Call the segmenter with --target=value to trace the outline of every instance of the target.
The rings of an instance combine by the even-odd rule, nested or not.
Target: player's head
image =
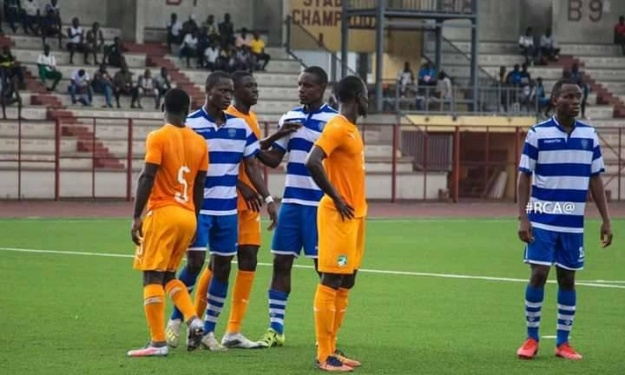
[[[312,66],[305,69],[300,75],[298,79],[299,102],[304,105],[308,105],[323,102],[323,96],[324,96],[328,81],[327,73],[321,68],[317,66]]]
[[[349,75],[340,80],[337,86],[337,98],[342,108],[353,108],[353,110],[357,116],[366,116],[368,109],[368,92],[367,87],[363,80],[359,77],[354,75]]]
[[[551,101],[553,106],[556,110],[556,115],[563,117],[574,118],[578,116],[580,111],[580,105],[582,96],[582,92],[580,87],[574,80],[567,78],[556,81],[551,92]]]
[[[223,71],[215,71],[207,77],[205,86],[206,92],[206,101],[209,106],[223,110],[227,109],[231,102],[234,90],[233,80],[229,74]]]
[[[251,107],[257,103],[258,97],[258,87],[257,83],[255,79],[251,73],[247,71],[235,71],[232,75],[234,86],[234,96],[236,100],[242,104],[246,105]]]
[[[166,118],[168,122],[180,122],[176,125],[183,125],[188,114],[191,102],[189,95],[184,90],[176,88],[169,89],[164,97],[164,109]]]

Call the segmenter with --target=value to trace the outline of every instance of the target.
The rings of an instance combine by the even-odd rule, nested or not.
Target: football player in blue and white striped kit
[[[337,115],[337,111],[323,101],[328,81],[327,73],[321,68],[314,66],[305,69],[298,78],[300,106],[286,113],[279,122],[279,128],[292,124],[301,124],[298,129],[273,143],[269,152],[281,160],[288,153],[285,188],[278,217],[278,222],[272,241],[272,251],[274,255],[272,280],[268,293],[270,321],[270,327],[258,343],[266,347],[282,346],[284,342],[284,321],[287,301],[291,288],[291,272],[294,260],[303,250],[304,256],[314,259],[316,266],[317,248],[317,206],[324,193],[313,181],[305,164],[306,158],[314,143],[319,137],[326,123]]]
[[[519,223],[518,236],[526,244],[524,258],[531,268],[531,276],[525,292],[525,307],[527,331],[527,339],[517,352],[520,359],[533,359],[539,350],[539,329],[545,286],[551,266],[555,265],[558,283],[557,308],[557,333],[555,355],[567,359],[578,360],[583,357],[569,345],[569,337],[573,324],[576,308],[575,274],[584,267],[584,213],[589,189],[602,219],[601,232],[601,246],[606,247],[612,243],[611,224],[601,174],[605,169],[598,137],[595,128],[575,119],[579,115],[582,92],[579,86],[572,80],[562,79],[554,85],[551,95],[551,101],[556,110],[555,116],[532,127],[528,132],[520,161],[518,185]]]

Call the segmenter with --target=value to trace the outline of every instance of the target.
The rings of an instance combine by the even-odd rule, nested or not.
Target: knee
[[[281,276],[290,274],[292,267],[293,260],[291,256],[287,256],[277,255],[274,259],[274,275]]]
[[[567,271],[559,269],[558,270],[557,279],[559,288],[565,290],[574,290],[575,288],[575,281],[574,272],[572,271]]]
[[[536,267],[532,269],[532,271],[530,279],[530,284],[534,287],[543,287],[546,283],[548,277],[549,269],[549,268],[545,266],[541,267]]]
[[[199,274],[204,264],[205,260],[205,253],[196,251],[189,251],[187,255],[187,271],[192,274]]]
[[[242,271],[248,271],[252,272],[256,270],[257,264],[257,248],[253,246],[243,246],[239,248],[237,257],[238,269]]]
[[[350,275],[344,276],[340,286],[340,288],[345,289],[350,289],[354,287],[355,283],[355,274]]]
[[[343,275],[335,274],[323,273],[321,279],[321,284],[336,290],[342,287],[343,280],[344,276]]]
[[[211,259],[211,266],[212,272],[214,277],[219,280],[225,282],[228,280],[230,274],[231,266],[231,261],[232,257],[226,257],[216,256]]]

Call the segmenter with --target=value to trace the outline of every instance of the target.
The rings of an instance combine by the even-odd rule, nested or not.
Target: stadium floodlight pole
[[[472,7],[473,17],[471,20],[471,43],[470,80],[472,87],[472,106],[473,112],[477,112],[478,108],[478,84],[479,80],[478,51],[479,43],[478,30],[479,26],[478,3],[480,1],[472,0]]]
[[[340,78],[335,80],[338,82],[338,80],[341,79],[347,75],[348,48],[349,42],[349,34],[350,10],[349,1],[342,1],[341,24],[341,73]]]

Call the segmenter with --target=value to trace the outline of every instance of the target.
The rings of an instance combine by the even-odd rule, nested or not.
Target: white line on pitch
[[[527,283],[527,279],[497,277],[453,274],[434,273],[403,271],[382,270],[368,269],[360,269],[358,272],[381,274],[413,276],[446,278],[457,279],[465,279],[506,282]],[[126,258],[132,258],[134,255],[126,254],[100,253],[87,252],[65,251],[42,249],[31,249],[7,247],[0,247],[0,251],[28,253],[54,254],[69,255],[96,256],[103,257]],[[625,289],[625,285],[617,285],[601,283],[577,282],[576,285],[602,288]],[[313,266],[295,264],[293,268],[309,269],[313,269]],[[258,262],[259,266],[271,267],[272,263],[266,263]],[[555,283],[555,281],[548,281],[548,283]]]

